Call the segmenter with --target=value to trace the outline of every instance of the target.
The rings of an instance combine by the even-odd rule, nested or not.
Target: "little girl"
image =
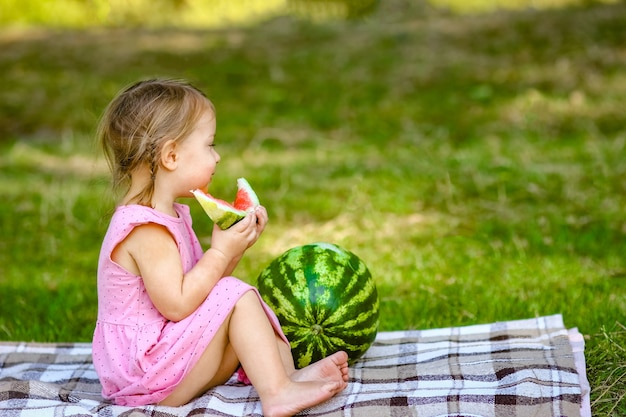
[[[265,416],[289,416],[329,399],[346,387],[348,378],[347,353],[338,352],[301,370],[295,370],[289,345],[274,314],[261,299],[256,289],[230,275],[246,250],[257,241],[268,221],[266,210],[262,206],[228,230],[213,229],[211,248],[204,253],[192,228],[188,206],[175,202],[178,198],[191,196],[190,190],[198,188],[207,190],[220,158],[214,147],[216,127],[215,109],[203,93],[185,82],[170,80],[141,81],[123,91],[108,105],[99,126],[98,136],[112,171],[115,186],[123,186],[123,196],[113,215],[102,246],[98,268],[98,317],[93,340],[93,361],[103,387],[103,396],[120,405],[134,406],[152,404],[180,406],[201,395],[210,388],[225,382],[239,369],[240,380],[249,379],[259,394]]]

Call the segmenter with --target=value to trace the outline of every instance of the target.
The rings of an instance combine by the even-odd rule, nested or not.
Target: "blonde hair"
[[[97,139],[103,150],[113,176],[113,189],[118,190],[123,188],[126,193],[131,185],[131,173],[139,167],[144,166],[150,169],[151,180],[145,188],[131,199],[138,204],[150,206],[154,190],[154,179],[159,166],[159,157],[163,145],[167,140],[182,141],[190,134],[203,113],[208,110],[214,113],[215,108],[208,98],[199,90],[185,81],[162,79],[152,79],[138,82],[121,91],[107,107],[100,121],[97,132]]]

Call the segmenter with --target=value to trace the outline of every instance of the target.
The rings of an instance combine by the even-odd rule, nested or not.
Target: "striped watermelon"
[[[338,246],[328,243],[315,243],[290,249],[270,263],[258,278],[258,288],[265,302],[274,310],[280,321],[283,330],[290,342],[296,366],[302,368],[341,349],[348,353],[350,363],[354,363],[371,345],[377,334],[379,314],[379,302],[375,284],[367,267],[356,255]]]

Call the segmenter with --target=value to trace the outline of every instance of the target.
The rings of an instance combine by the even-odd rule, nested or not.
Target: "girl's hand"
[[[255,240],[247,247],[249,247],[256,242],[264,230],[267,224],[268,220],[268,215],[266,209],[260,205],[255,208],[256,220],[256,224],[257,236]]]
[[[232,260],[241,258],[246,249],[253,245],[258,239],[266,226],[268,219],[267,213],[264,207],[259,206],[242,220],[226,230],[222,230],[218,227],[214,225],[211,248],[221,251],[227,258]]]

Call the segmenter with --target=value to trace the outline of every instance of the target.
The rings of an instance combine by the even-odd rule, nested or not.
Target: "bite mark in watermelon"
[[[209,194],[199,189],[191,191],[211,220],[223,230],[227,229],[244,218],[249,212],[254,210],[260,203],[258,197],[248,182],[245,178],[238,178],[237,183],[238,189],[235,201],[231,204],[223,200],[216,198]]]
[[[328,243],[315,243],[290,249],[270,263],[268,267],[259,275],[257,282],[258,289],[264,300],[274,311],[278,317],[283,331],[290,342],[296,366],[302,368],[340,350],[347,351],[351,365],[369,349],[377,334],[379,319],[379,301],[375,284],[368,269],[361,259],[354,254],[336,245]]]

